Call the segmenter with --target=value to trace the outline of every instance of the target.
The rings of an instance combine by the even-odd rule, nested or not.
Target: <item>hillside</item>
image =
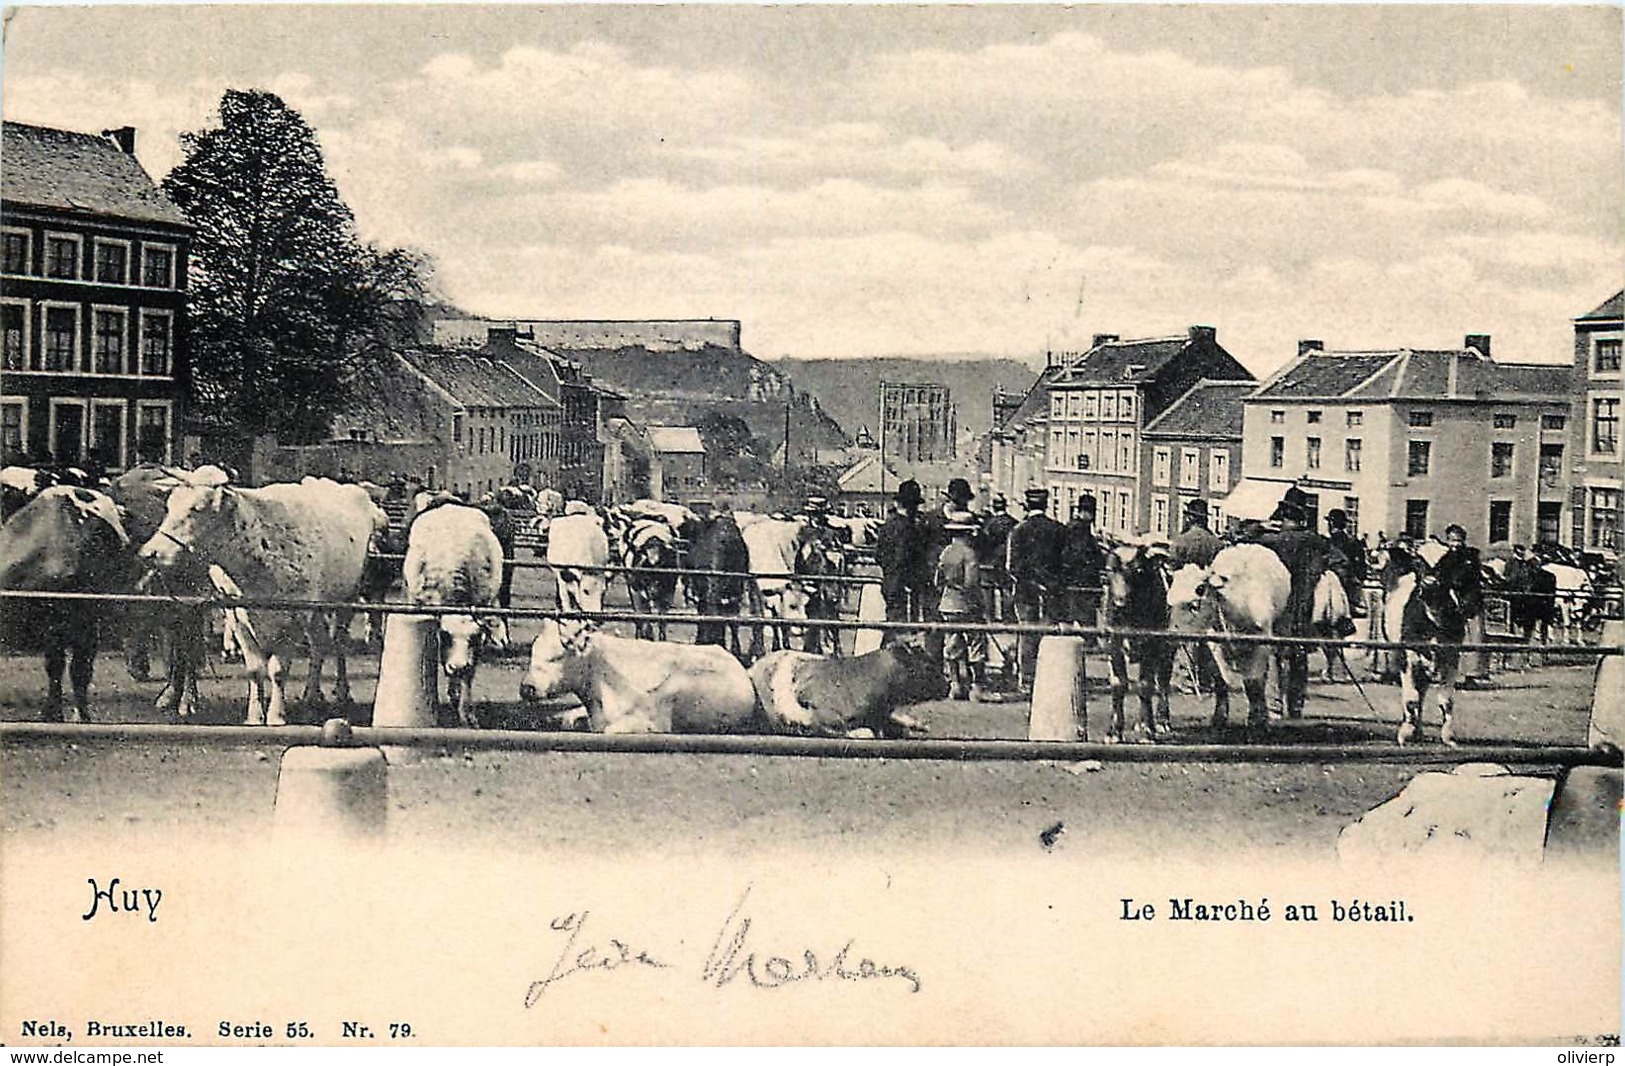
[[[878,432],[878,393],[881,382],[927,382],[947,385],[956,408],[960,431],[980,435],[991,429],[991,398],[995,387],[1001,386],[1008,392],[1025,393],[1037,377],[1038,370],[1012,358],[936,360],[901,356],[818,360],[783,359],[773,365],[792,378],[800,389],[816,395],[823,409],[851,434],[866,426],[873,433]]]
[[[659,424],[696,424],[706,413],[721,412],[741,418],[749,425],[752,435],[776,445],[783,441],[786,404],[790,409],[792,439],[799,447],[837,448],[851,443],[840,421],[829,416],[813,393],[781,371],[734,347],[706,344],[684,350],[654,350],[641,346],[584,349],[549,346],[550,350],[580,362],[595,381],[626,395],[628,413],[633,419]]]

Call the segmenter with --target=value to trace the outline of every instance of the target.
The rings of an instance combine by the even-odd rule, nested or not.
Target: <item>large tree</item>
[[[227,90],[219,104],[218,125],[181,136],[186,159],[163,181],[164,189],[193,222],[191,312],[195,404],[201,417],[256,432],[274,432],[289,441],[311,441],[325,436],[331,415],[345,404],[364,354],[375,341],[393,339],[402,327],[400,309],[422,303],[424,262],[411,252],[375,249],[357,238],[353,216],[327,174],[317,136],[303,118],[273,93]]]

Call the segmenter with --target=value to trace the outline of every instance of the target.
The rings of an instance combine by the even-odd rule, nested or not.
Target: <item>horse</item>
[[[1112,744],[1123,739],[1125,725],[1124,702],[1129,683],[1129,661],[1138,661],[1141,720],[1136,728],[1137,740],[1154,740],[1172,735],[1169,696],[1176,643],[1164,638],[1149,636],[1131,637],[1109,633],[1115,629],[1165,630],[1170,626],[1169,578],[1161,557],[1138,544],[1114,545],[1106,554],[1106,622],[1113,712],[1105,741]]]

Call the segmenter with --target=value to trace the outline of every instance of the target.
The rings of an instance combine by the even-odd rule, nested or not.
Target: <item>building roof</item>
[[[1522,364],[1494,362],[1471,348],[1457,349],[1400,349],[1376,352],[1339,352],[1311,351],[1294,360],[1259,387],[1250,397],[1259,400],[1277,399],[1434,400],[1556,399],[1568,395],[1571,368],[1566,364]]]
[[[1237,382],[1202,379],[1144,429],[1145,436],[1158,435],[1218,438],[1241,440],[1243,431],[1244,399],[1258,387],[1256,382]]]
[[[398,352],[404,360],[465,407],[518,407],[559,406],[556,401],[501,360],[472,351],[444,349],[406,349]]]
[[[1095,346],[1076,359],[1066,362],[1053,384],[1058,387],[1069,385],[1115,385],[1140,383],[1154,380],[1162,369],[1192,342],[1189,336],[1181,335],[1176,337],[1121,341],[1109,341]]]
[[[1013,432],[1019,426],[1039,420],[1047,420],[1049,410],[1048,389],[1065,369],[1062,365],[1053,364],[1042,370],[1019,404],[994,428],[994,432]]]
[[[705,454],[706,450],[698,429],[690,426],[675,427],[651,425],[647,428],[653,451],[660,454]]]
[[[5,202],[82,213],[114,216],[137,221],[189,228],[185,215],[160,190],[133,154],[125,153],[110,137],[5,121],[0,149],[4,164],[0,185]]]
[[[1592,311],[1579,317],[1576,321],[1609,320],[1620,320],[1625,314],[1625,290],[1615,294]]]

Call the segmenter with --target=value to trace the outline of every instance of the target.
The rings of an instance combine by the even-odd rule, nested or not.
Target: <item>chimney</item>
[[[1200,325],[1191,325],[1189,329],[1190,343],[1200,343],[1205,342],[1211,344],[1216,343],[1216,327]]]
[[[1325,349],[1323,340],[1318,339],[1300,339],[1297,346],[1298,354],[1301,357],[1312,351],[1323,352]]]
[[[1471,334],[1465,336],[1463,348],[1476,350],[1483,359],[1491,359],[1491,335],[1483,334]]]
[[[114,141],[121,151],[130,155],[135,155],[136,128],[131,126],[126,126],[102,131],[102,135]]]
[[[1091,347],[1098,347],[1110,343],[1116,342],[1120,340],[1120,335],[1109,333],[1096,333],[1093,337],[1093,341]]]

